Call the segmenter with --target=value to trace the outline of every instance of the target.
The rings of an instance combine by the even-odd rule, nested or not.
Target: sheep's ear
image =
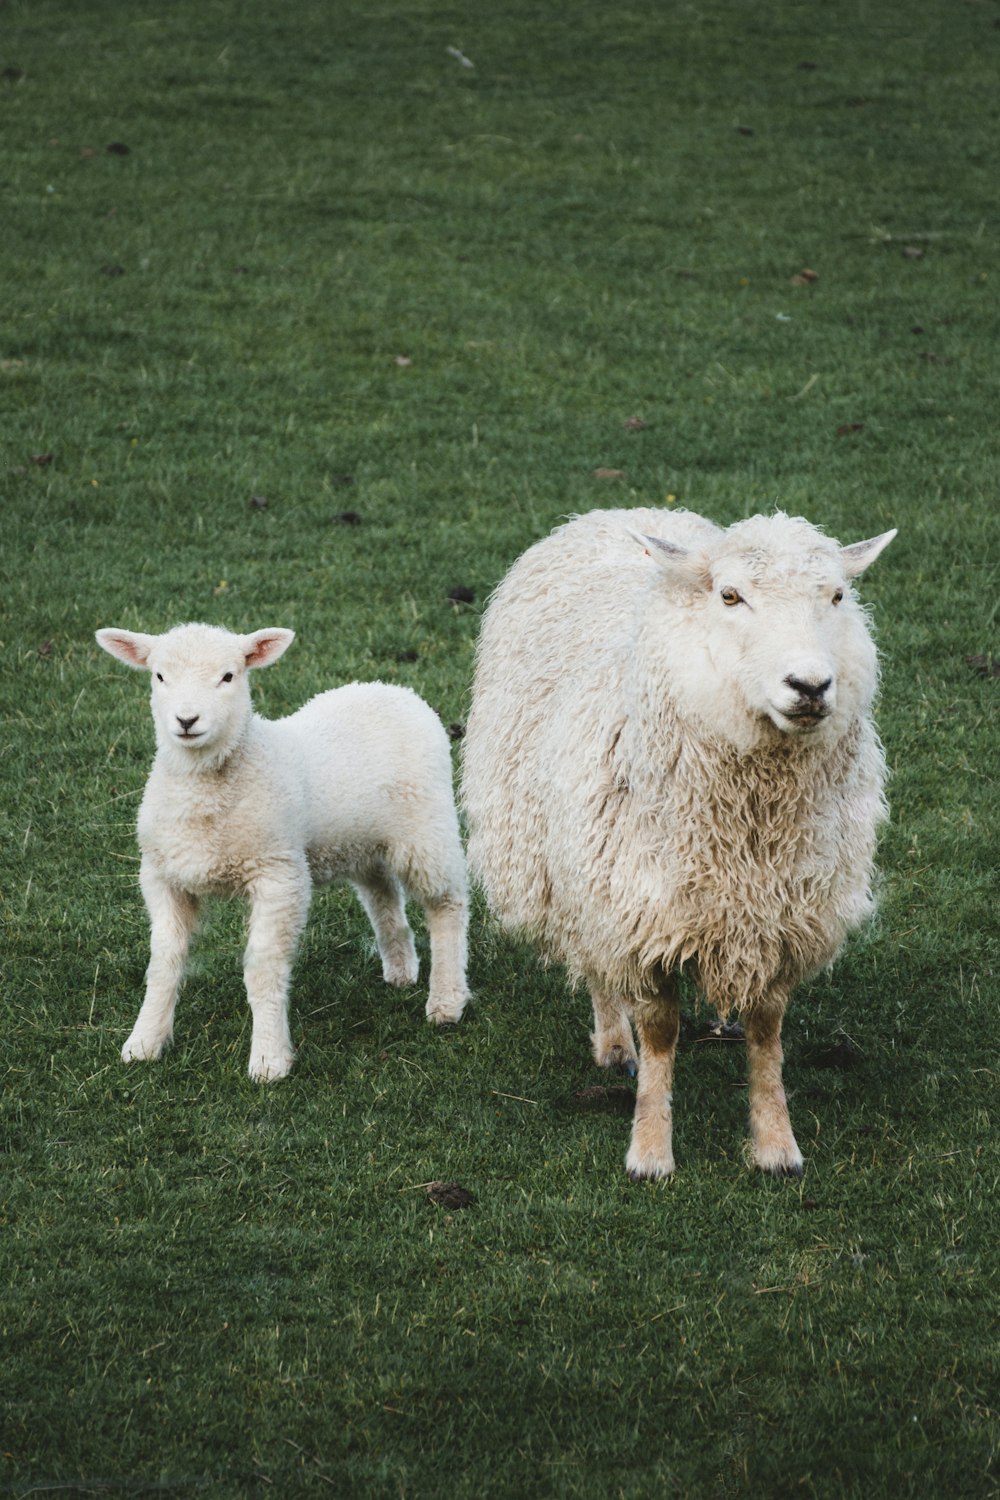
[[[96,640],[102,648],[127,665],[138,670],[148,670],[149,656],[157,638],[153,636],[112,628],[104,628],[96,631]]]
[[[851,578],[859,575],[874,561],[881,552],[897,535],[897,530],[893,529],[873,538],[842,547],[840,553],[845,576]]]
[[[279,659],[292,643],[295,637],[295,632],[289,629],[273,628],[259,630],[243,637],[241,643],[247,667],[252,668],[267,666]]]
[[[633,537],[661,570],[670,575],[688,579],[700,579],[704,572],[704,559],[688,549],[663,539],[633,532]]]

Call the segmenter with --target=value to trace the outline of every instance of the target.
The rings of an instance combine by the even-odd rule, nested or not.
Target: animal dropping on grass
[[[475,1202],[474,1195],[467,1189],[456,1183],[446,1183],[442,1181],[433,1181],[428,1183],[425,1190],[429,1200],[438,1206],[453,1210],[466,1208]]]

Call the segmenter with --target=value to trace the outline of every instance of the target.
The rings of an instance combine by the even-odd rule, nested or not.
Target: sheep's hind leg
[[[294,1058],[288,1015],[288,994],[296,945],[308,913],[311,889],[308,873],[303,869],[289,879],[273,876],[258,880],[249,892],[251,903],[248,937],[244,960],[244,975],[248,1002],[252,1012],[252,1030],[249,1075],[259,1082],[274,1081],[284,1077],[290,1069]]]
[[[145,861],[140,868],[140,884],[150,918],[150,960],[147,972],[145,996],[131,1033],[120,1053],[124,1062],[158,1059],[172,1037],[173,1019],[191,937],[197,920],[198,904],[193,896],[168,884]]]
[[[676,982],[668,978],[660,995],[645,998],[633,1008],[639,1039],[638,1082],[631,1141],[626,1160],[627,1173],[633,1180],[668,1177],[675,1169],[672,1142],[672,1094],[674,1063],[680,1027],[680,1010]]]
[[[792,1132],[782,1080],[783,1055],[780,1038],[784,1004],[749,1009],[742,1018],[747,1040],[750,1124],[754,1159],[761,1169],[774,1175],[800,1177],[803,1171],[803,1160]]]
[[[592,1001],[594,1024],[591,1040],[593,1057],[598,1066],[621,1071],[633,1077],[637,1074],[638,1063],[628,1009],[623,1001],[610,994],[597,983],[591,982],[589,987]]]
[[[368,916],[373,929],[386,983],[398,987],[405,987],[416,983],[419,975],[419,963],[412,931],[407,920],[402,886],[396,876],[386,869],[378,868],[367,872],[363,880],[354,883],[354,889]]]
[[[425,1012],[428,1020],[439,1025],[459,1022],[469,997],[466,978],[468,907],[463,892],[451,892],[439,898],[424,900],[424,907],[430,940],[431,958],[428,999]]]

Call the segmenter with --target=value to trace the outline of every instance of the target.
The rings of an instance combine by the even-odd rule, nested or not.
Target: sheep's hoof
[[[634,1182],[640,1182],[646,1180],[660,1180],[670,1177],[676,1168],[672,1153],[664,1157],[648,1154],[644,1156],[634,1155],[631,1149],[626,1158],[626,1169],[628,1177]]]
[[[602,1065],[606,1068],[623,1073],[632,1078],[637,1077],[638,1065],[636,1057],[622,1047],[617,1046],[610,1049],[606,1055],[606,1059]]]
[[[670,1177],[675,1169],[674,1164],[668,1165],[657,1164],[649,1166],[627,1167],[627,1174],[630,1180],[635,1183],[650,1181],[664,1180]]]
[[[804,1167],[802,1161],[783,1164],[776,1164],[772,1166],[762,1166],[761,1169],[765,1174],[778,1179],[801,1179],[804,1174]]]
[[[763,1173],[776,1178],[788,1178],[799,1179],[803,1176],[804,1168],[803,1159],[794,1142],[790,1149],[776,1146],[754,1152],[754,1158],[757,1166]]]
[[[622,1044],[612,1044],[601,1047],[595,1040],[594,1047],[594,1055],[597,1065],[606,1069],[624,1073],[633,1078],[637,1075],[638,1065],[634,1051]]]

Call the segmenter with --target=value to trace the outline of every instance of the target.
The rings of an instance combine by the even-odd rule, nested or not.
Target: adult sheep
[[[466,1002],[467,880],[454,800],[449,740],[435,712],[410,689],[377,683],[354,683],[320,694],[287,718],[269,722],[252,712],[247,673],[278,660],[295,637],[289,629],[265,629],[241,636],[209,625],[185,624],[157,637],[113,628],[97,631],[97,642],[120,661],[150,673],[157,751],[139,812],[140,883],[151,923],[151,951],[144,1002],[121,1055],[125,1061],[158,1058],[171,1035],[178,990],[201,898],[207,894],[245,895],[251,903],[244,975],[253,1020],[249,1072],[260,1081],[284,1077],[294,1058],[288,1020],[288,991],[295,946],[306,919],[313,882],[351,881],[372,923],[387,983],[407,986],[418,979],[418,960],[404,905],[404,889],[423,903],[430,937],[431,967],[426,1017],[437,1023],[458,1021]]]
[[[849,585],[894,537],[894,531],[843,548],[802,519],[758,515],[724,529],[689,512],[639,509],[593,512],[571,520],[525,552],[499,586],[484,615],[464,750],[463,799],[468,818],[470,863],[503,925],[522,932],[590,989],[594,1015],[593,1051],[597,1063],[639,1072],[627,1171],[635,1179],[672,1173],[672,1082],[679,1023],[678,977],[685,970],[722,1017],[738,1012],[747,1038],[750,1124],[755,1161],[769,1173],[802,1174],[782,1084],[781,1020],[795,984],[832,962],[847,934],[870,915],[875,833],[885,814],[883,754],[870,712],[877,681],[876,654],[864,611]],[[629,1018],[638,1031],[638,1062]]]

